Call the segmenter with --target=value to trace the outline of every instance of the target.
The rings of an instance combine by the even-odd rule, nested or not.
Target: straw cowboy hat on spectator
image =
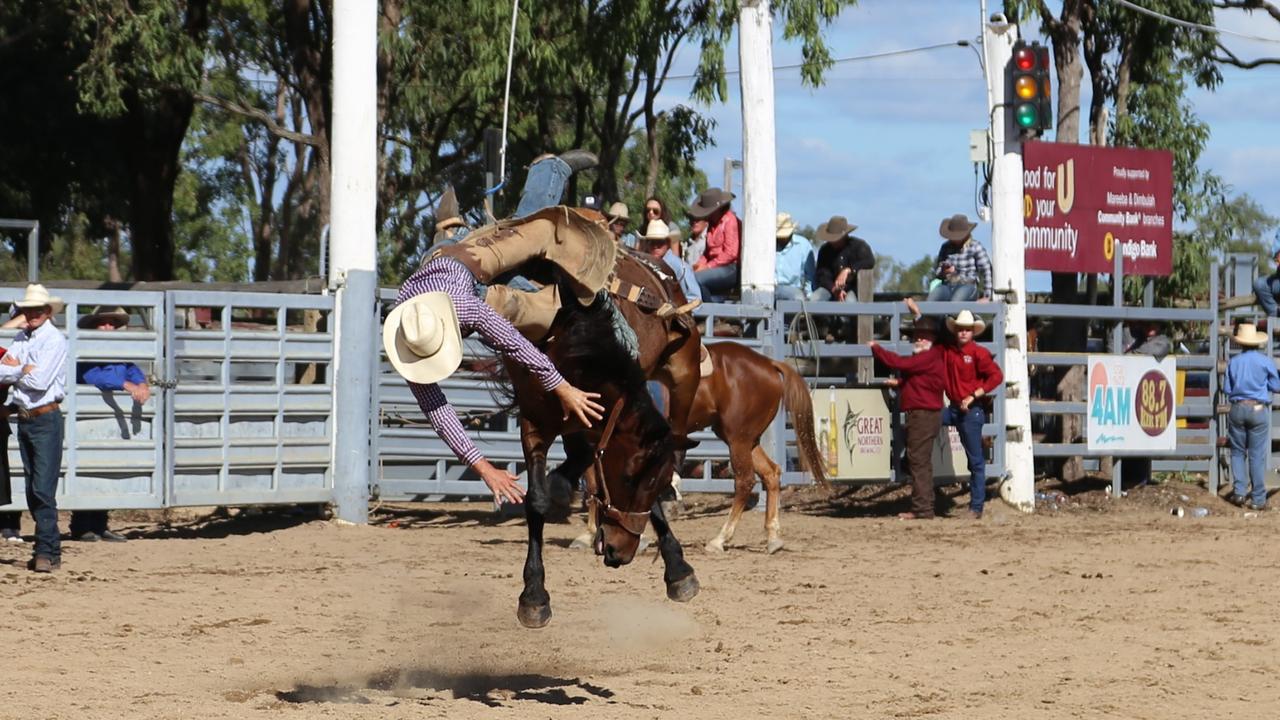
[[[819,226],[816,233],[817,238],[823,242],[834,242],[846,236],[856,229],[857,225],[851,225],[844,216],[833,216],[829,221]]]
[[[659,219],[655,219],[650,221],[643,234],[640,239],[649,242],[659,242],[666,243],[670,241],[671,230],[666,223]]]
[[[777,216],[776,239],[787,239],[791,237],[796,229],[796,225],[790,214],[785,212],[779,212]]]
[[[727,206],[735,196],[717,187],[712,187],[702,192],[695,203],[689,207],[687,214],[694,219],[705,219],[717,211]]]
[[[609,224],[620,222],[628,225],[630,220],[628,207],[623,203],[619,201],[612,204],[609,208],[607,215]]]
[[[383,343],[388,359],[396,371],[408,381],[423,384],[435,383],[449,376],[459,367],[462,357],[462,340],[455,308],[448,294],[441,292],[428,292],[416,296],[396,306],[388,315],[383,328]]]
[[[44,285],[38,284],[29,284],[26,288],[24,297],[14,303],[17,308],[24,309],[38,308],[46,306],[50,306],[52,314],[56,314],[62,310],[64,306],[62,299],[51,295]]]
[[[1248,347],[1260,347],[1266,344],[1267,340],[1266,334],[1258,332],[1255,325],[1251,323],[1240,323],[1236,328],[1235,333],[1231,339],[1241,346]]]
[[[97,329],[101,324],[109,323],[118,328],[127,326],[130,318],[129,313],[121,307],[110,308],[103,306],[98,306],[93,309],[91,313],[82,317],[77,323],[77,327],[83,329]]]
[[[957,328],[971,328],[975,335],[979,335],[986,329],[986,322],[979,317],[974,316],[970,311],[966,309],[957,314],[956,318],[947,318],[946,323],[948,330],[954,333]]]
[[[962,240],[970,235],[973,229],[977,227],[977,223],[971,223],[965,214],[957,214],[941,221],[939,232],[941,236],[949,240],[954,241]]]

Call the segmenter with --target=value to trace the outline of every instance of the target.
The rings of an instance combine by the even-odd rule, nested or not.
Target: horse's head
[[[669,425],[658,412],[646,392],[642,389],[638,394],[622,395],[612,403],[597,449],[595,469],[597,486],[590,510],[596,512],[601,534],[600,540],[604,564],[617,568],[632,561],[638,549],[640,537],[648,523],[650,512],[660,493],[670,484],[675,464],[675,448]]]

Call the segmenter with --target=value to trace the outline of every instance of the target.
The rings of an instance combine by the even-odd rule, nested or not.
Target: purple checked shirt
[[[546,390],[551,390],[565,381],[548,358],[519,333],[510,322],[499,315],[477,296],[474,278],[464,265],[450,258],[438,258],[428,262],[402,285],[396,302],[400,303],[425,292],[445,292],[452,298],[463,337],[477,331],[486,345],[517,362],[532,373]],[[412,393],[437,432],[459,459],[470,465],[484,458],[463,429],[454,409],[448,402],[438,384],[423,384],[408,382]]]

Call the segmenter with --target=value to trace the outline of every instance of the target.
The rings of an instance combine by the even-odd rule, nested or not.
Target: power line
[[[1147,8],[1126,0],[1111,0],[1114,2],[1133,11],[1166,21],[1179,26],[1191,29],[1197,29],[1212,33],[1232,36],[1248,40],[1267,43],[1280,44],[1280,39],[1249,35],[1176,18]]]
[[[929,51],[943,48],[958,47],[970,47],[970,40],[959,40],[950,42],[863,55],[833,59],[830,64],[835,64],[870,60]],[[774,71],[796,69],[804,67],[807,63],[793,63],[795,64],[777,65],[772,68]],[[697,77],[697,74],[667,75],[666,80],[691,79]],[[734,75],[739,74],[741,70],[726,70],[724,75]]]

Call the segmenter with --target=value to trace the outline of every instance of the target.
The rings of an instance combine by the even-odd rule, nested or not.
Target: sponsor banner
[[[1169,357],[1160,362],[1148,356],[1089,355],[1087,359],[1087,445],[1090,453],[1106,454],[1110,452],[1127,451],[1167,452],[1177,449],[1177,422],[1175,405],[1176,371],[1175,361]]]
[[[1165,150],[1146,150],[1057,143],[1027,142],[1023,145],[1024,243],[1026,268],[1062,272],[1113,273],[1116,253],[1122,256],[1125,275],[1169,275],[1172,270],[1172,233],[1173,211],[1172,154]]]
[[[961,443],[959,434],[956,428],[952,426],[944,426],[934,442],[932,452],[932,462],[935,482],[940,479],[969,481],[969,476],[967,456]],[[910,473],[904,459],[903,473]]]
[[[875,389],[833,389],[812,390],[818,446],[827,464],[828,478],[845,480],[883,480],[889,478],[892,458],[892,415],[887,406],[883,392]]]

